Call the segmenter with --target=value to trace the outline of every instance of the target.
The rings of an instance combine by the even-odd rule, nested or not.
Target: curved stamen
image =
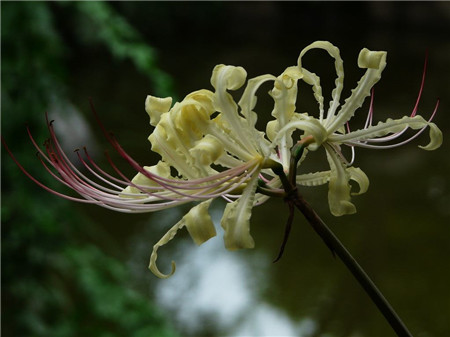
[[[2,135],[1,138],[2,143],[6,150],[8,154],[14,162],[25,175],[40,187],[49,192],[57,196],[73,201],[88,203],[93,203],[92,201],[78,198],[67,195],[64,194],[56,191],[50,188],[38,180],[29,173],[20,163],[9,148],[6,142],[3,137]]]
[[[85,160],[79,150],[75,150],[78,160],[95,180],[90,178],[80,171],[68,157],[62,148],[54,130],[53,121],[49,121],[48,114],[45,116],[50,137],[44,144],[44,150],[39,146],[27,126],[27,132],[30,139],[37,152],[39,160],[49,174],[59,182],[78,193],[82,198],[73,197],[53,190],[35,178],[23,168],[1,138],[8,152],[18,166],[31,180],[44,189],[56,195],[72,201],[95,204],[120,212],[149,212],[175,206],[187,202],[219,197],[223,197],[230,201],[240,196],[239,194],[230,194],[242,185],[260,169],[260,159],[256,158],[239,166],[205,177],[191,180],[172,179],[158,176],[146,170],[125,152],[112,134],[108,134],[98,118],[94,112],[102,130],[111,145],[130,165],[147,178],[155,182],[155,186],[143,186],[135,184],[122,173],[107,154],[108,162],[120,178],[115,177],[105,171],[98,166],[84,147]],[[130,186],[137,188],[141,193],[123,192],[123,188]]]
[[[355,150],[354,146],[350,145],[349,145],[351,149],[351,155],[352,153],[351,160],[349,161],[345,160],[348,166],[350,166],[354,163],[355,159]],[[347,132],[350,133],[350,127],[348,121],[346,124]]]
[[[369,139],[363,142],[348,142],[347,144],[354,146],[369,148],[378,149],[387,149],[396,147],[401,146],[413,140],[419,136],[428,126],[424,126],[424,127],[420,129],[413,135],[407,139],[401,142],[393,144],[384,145],[380,145],[368,144],[371,143],[378,143],[390,141],[396,139],[401,136],[404,131],[397,133],[392,134],[392,135],[380,138],[375,138]],[[438,100],[434,109],[428,121],[430,123],[433,119],[436,113],[439,106],[439,100]],[[406,126],[405,129],[409,129]]]
[[[421,81],[418,94],[416,100],[414,107],[410,115],[410,117],[416,116],[418,108],[422,95],[424,87],[427,69],[428,57],[428,53],[426,53]],[[370,140],[368,141],[377,142],[382,142],[389,141],[395,139],[405,133],[408,128],[406,126],[403,130],[388,136]],[[374,89],[372,89],[372,95],[371,100],[368,117],[364,129],[373,124],[372,123],[373,111],[373,107]],[[434,116],[438,108],[436,107],[429,121],[430,122]],[[402,144],[408,143],[408,141],[401,143]],[[415,138],[411,138],[411,140]]]
[[[428,59],[428,52],[426,52],[425,57],[424,65],[423,70],[421,82],[417,99],[411,115],[411,117],[414,117],[416,115],[418,107],[422,94],[424,86],[426,76]]]
[[[250,162],[240,168],[239,173],[228,177],[211,185],[203,185],[195,186],[197,185],[178,187],[174,188],[166,186],[174,193],[178,195],[193,199],[193,200],[214,198],[220,196],[225,193],[229,193],[242,183],[258,169],[258,165],[254,165],[254,163]],[[126,179],[129,185],[140,189],[143,193],[150,194],[146,189],[134,184],[123,175],[110,160],[111,165],[122,178]],[[192,194],[186,193],[190,190],[200,190]],[[253,165],[253,168],[248,174],[247,169]],[[208,194],[208,192],[213,191],[217,193]],[[215,187],[220,186],[219,189]]]

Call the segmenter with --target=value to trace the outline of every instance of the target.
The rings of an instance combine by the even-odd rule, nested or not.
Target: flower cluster
[[[89,176],[76,168],[63,152],[50,122],[50,139],[45,145],[45,150],[40,149],[30,134],[35,147],[39,150],[42,163],[55,178],[78,193],[81,198],[63,195],[47,188],[30,176],[37,183],[54,193],[72,200],[96,204],[113,210],[125,212],[151,212],[191,202],[199,202],[154,246],[149,268],[159,277],[168,277],[176,270],[173,262],[171,274],[162,274],[156,266],[157,250],[173,238],[181,228],[186,227],[195,242],[201,244],[216,234],[208,209],[213,199],[222,198],[227,201],[221,221],[226,249],[253,248],[254,242],[250,233],[251,208],[264,202],[271,196],[285,196],[279,171],[289,174],[292,147],[299,141],[307,146],[299,165],[305,160],[308,152],[324,147],[330,168],[326,171],[296,175],[295,179],[298,185],[314,186],[328,183],[328,200],[331,213],[337,216],[356,212],[350,195],[364,193],[370,182],[361,169],[352,166],[353,160],[347,161],[341,151],[342,146],[374,148],[399,146],[414,138],[428,127],[431,142],[422,149],[435,150],[442,142],[442,133],[431,120],[438,106],[427,121],[417,114],[417,105],[409,116],[372,125],[373,112],[371,103],[365,127],[351,132],[347,123],[371,93],[371,89],[379,80],[386,65],[386,52],[362,49],[357,64],[366,71],[349,97],[340,105],[344,78],[343,63],[338,49],[329,42],[317,41],[302,50],[297,65],[289,67],[279,76],[263,75],[248,80],[240,100],[236,103],[229,91],[237,90],[245,85],[247,74],[242,67],[219,65],[214,68],[211,79],[213,90],[200,90],[189,94],[183,100],[172,105],[172,99],[148,96],[144,105],[154,129],[149,138],[153,150],[162,157],[155,166],[141,166],[127,154],[112,135],[105,134],[113,146],[138,172],[131,181],[110,161],[119,176],[112,176],[97,166],[86,151],[78,157],[88,171]],[[337,75],[331,101],[326,112],[319,77],[302,66],[302,57],[313,48],[324,49],[334,60]],[[265,82],[273,82],[273,88],[269,93],[274,102],[272,117],[264,132],[255,128],[258,116],[255,110],[258,90]],[[318,105],[318,115],[297,111],[298,81],[303,81],[311,86]],[[408,129],[419,130],[409,139],[392,143]],[[359,192],[351,192],[350,179],[359,184]],[[295,130],[302,132],[300,139],[292,139]]]

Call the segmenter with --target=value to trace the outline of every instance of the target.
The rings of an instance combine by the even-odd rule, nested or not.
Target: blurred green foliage
[[[107,255],[86,240],[80,240],[80,233],[95,226],[70,203],[52,196],[31,183],[2,150],[2,336],[59,336],[133,336],[140,337],[176,335],[167,323],[162,314],[150,301],[149,297],[130,288],[126,268],[122,262]],[[93,38],[89,42],[82,36],[83,32],[74,35],[79,43],[104,44],[112,54],[120,59],[128,59],[141,71],[152,78],[156,92],[163,95],[171,92],[171,79],[156,66],[155,51],[144,43],[137,32],[106,3],[95,2],[63,3],[39,2],[3,2],[1,11],[2,73],[2,135],[21,162],[34,176],[49,186],[54,186],[55,182],[40,166],[25,132],[25,122],[29,125],[39,143],[47,136],[43,115],[53,97],[64,98],[68,89],[69,71],[64,57],[68,54],[63,39],[55,25],[57,11],[64,10],[71,20],[85,22]]]
[[[122,17],[116,14],[108,3],[95,1],[82,1],[73,3],[64,3],[77,9],[79,24],[76,26],[81,28],[77,33],[83,38],[85,43],[102,43],[107,46],[113,56],[119,60],[129,59],[134,64],[137,69],[150,78],[154,87],[154,95],[164,97],[173,94],[173,88],[172,78],[156,66],[156,59],[157,53],[153,48],[145,43],[139,33]]]
[[[448,78],[450,48],[448,37],[450,7],[444,2],[257,2],[85,2],[2,2],[2,134],[25,167],[43,182],[64,192],[38,163],[23,124],[28,123],[40,143],[46,138],[44,114],[54,96],[86,106],[86,96],[92,95],[109,129],[120,132],[121,144],[146,166],[154,161],[149,152],[147,115],[142,110],[146,93],[162,96],[173,95],[172,84],[181,95],[202,88],[211,88],[208,82],[214,65],[224,63],[244,66],[250,77],[265,73],[280,74],[284,66],[294,64],[299,51],[314,40],[327,39],[340,48],[346,67],[346,88],[350,89],[361,74],[355,63],[361,47],[388,51],[389,64],[376,90],[376,112],[378,120],[410,113],[419,83],[425,50],[429,50],[429,68],[420,112],[428,116],[437,96],[442,98],[436,121],[446,135],[449,131],[448,100],[444,99],[450,88]],[[99,207],[81,207],[52,196],[30,182],[2,151],[2,336],[161,336],[174,334],[145,294],[149,288],[159,285],[146,269],[150,245],[158,240],[165,230],[157,223],[168,214],[142,215],[147,222],[134,233],[137,217],[104,211]],[[427,154],[411,145],[385,152],[357,151],[357,161],[371,179],[370,191],[356,200],[359,213],[355,216],[337,219],[327,216],[326,188],[301,190],[368,272],[414,334],[421,337],[450,336],[448,318],[450,314],[448,261],[450,161],[447,155],[450,144],[445,136],[443,148]],[[294,227],[283,259],[262,272],[259,263],[249,264],[250,273],[262,274],[251,288],[261,293],[250,309],[239,314],[239,323],[252,322],[253,308],[276,307],[295,323],[307,318],[313,319],[317,329],[308,336],[392,336],[393,332],[364,293],[341,264],[332,258],[329,252],[300,216],[296,216]],[[286,215],[285,205],[277,200],[256,209],[252,216],[252,233],[258,245],[255,250],[238,253],[241,258],[260,254],[265,264],[278,251]],[[188,290],[172,306],[170,320],[186,336],[225,335],[214,307],[208,308],[209,321],[193,309],[199,300]],[[334,71],[327,55],[318,53],[308,60],[308,69],[319,72],[325,86],[334,82]],[[201,330],[189,333],[178,316],[178,308],[189,307],[189,323],[196,322]],[[263,93],[258,98],[257,110],[260,116],[270,116],[272,100]],[[220,294],[235,290],[224,279],[209,283],[206,290]],[[191,278],[181,280],[183,287],[169,289],[170,293],[204,284],[193,271]],[[167,257],[180,256],[180,243],[178,239],[163,252]],[[317,111],[312,94],[301,106],[302,111]],[[106,255],[105,251],[135,263],[137,267],[128,269],[123,262]],[[125,246],[133,235],[132,257],[117,251]],[[162,66],[178,76],[175,84],[161,70]],[[233,301],[219,304],[227,309]],[[203,265],[206,274],[210,265]]]

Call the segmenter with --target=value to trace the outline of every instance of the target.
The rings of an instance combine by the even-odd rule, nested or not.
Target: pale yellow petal
[[[212,199],[206,201],[201,203],[192,209],[184,218],[186,227],[191,237],[196,244],[200,245],[216,235],[216,231],[212,220],[208,212],[209,207],[211,203]]]
[[[335,59],[335,68],[337,77],[335,81],[335,87],[332,92],[332,101],[330,102],[327,119],[331,120],[335,113],[340,103],[340,97],[343,87],[344,76],[343,61],[340,55],[340,50],[328,41],[316,41],[303,49],[298,60],[298,66],[301,68],[304,75],[303,80],[307,83],[313,86],[314,95],[319,104],[320,112],[320,119],[322,122],[323,114],[323,103],[322,90],[320,84],[320,78],[315,74],[308,71],[302,67],[302,58],[307,51],[317,48],[327,51],[329,55]]]
[[[278,120],[271,120],[273,121],[269,121],[266,126],[266,134],[269,140],[273,142],[273,141],[276,137],[280,129]]]
[[[281,75],[276,78],[273,90],[269,92],[274,100],[274,107],[272,114],[276,119],[278,123],[278,127],[281,129],[292,120],[296,107],[297,94],[298,90],[297,85],[298,80],[303,76],[298,67],[288,67]],[[293,144],[293,140],[290,133],[288,132],[283,134],[274,141],[273,145],[277,146],[283,166],[286,167],[289,165],[289,153]]]
[[[177,232],[186,225],[190,234],[195,243],[199,245],[215,235],[215,229],[209,214],[208,210],[211,200],[207,200],[194,207],[176,224],[153,246],[153,250],[150,259],[149,269],[159,278],[167,278],[173,275],[176,269],[176,265],[174,261],[171,262],[171,272],[167,274],[162,273],[158,268],[156,262],[158,249],[166,244],[174,238]]]
[[[388,119],[384,122],[380,122],[376,125],[364,129],[353,131],[349,133],[340,135],[338,134],[330,135],[328,139],[330,142],[341,143],[347,142],[348,143],[364,141],[370,139],[380,137],[402,131],[406,127],[416,130],[426,127],[430,128],[429,137],[430,135],[430,141],[428,145],[420,147],[426,150],[433,150],[439,147],[442,143],[443,138],[441,130],[433,123],[428,122],[421,116],[418,115],[413,117],[406,116],[400,119],[395,120],[391,119]]]
[[[428,125],[430,128],[429,134],[430,136],[430,141],[428,145],[424,146],[418,146],[421,148],[429,151],[434,150],[440,147],[443,141],[443,135],[441,130],[433,123],[429,123]]]
[[[255,194],[258,180],[258,176],[256,173],[249,182],[240,198],[226,206],[222,219],[221,224],[225,232],[224,237],[225,247],[230,250],[234,250],[246,248],[254,248],[254,241],[250,233],[250,220],[255,198]]]
[[[150,123],[153,127],[158,123],[162,114],[169,111],[172,103],[172,97],[160,98],[148,95],[145,102],[145,109],[148,114],[150,118]]]
[[[261,137],[255,138],[257,134],[251,124],[253,120],[248,120],[240,115],[238,111],[238,106],[235,102],[232,96],[227,90],[235,90],[240,88],[245,82],[246,76],[246,72],[242,67],[238,67],[225,65],[217,65],[214,69],[211,79],[211,83],[216,90],[214,94],[214,107],[216,111],[220,113],[219,117],[214,119],[215,122],[222,125],[229,130],[229,136],[241,148],[241,152],[245,152],[239,158],[246,161],[253,159],[258,154],[257,147]]]
[[[188,179],[194,179],[199,177],[202,175],[194,165],[194,159],[189,152],[189,145],[181,138],[182,136],[175,128],[169,114],[163,114],[160,121],[156,126],[154,131],[148,138],[152,145],[152,151],[160,154],[164,161],[168,163],[177,170],[179,174]],[[173,107],[177,108],[178,103]]]
[[[206,136],[196,143],[196,144],[190,151],[190,152],[200,165],[204,165],[208,166],[215,162],[224,152],[224,145],[215,137],[209,134],[206,135]]]
[[[311,86],[313,90],[314,97],[319,105],[319,120],[322,122],[324,118],[324,98],[322,92],[322,88],[320,82],[320,77],[304,68],[302,70],[303,77],[303,81]]]
[[[210,117],[215,111],[213,107],[213,93],[206,90],[201,90],[192,93],[185,97],[184,101],[175,104],[170,111],[161,115],[159,121],[149,139],[152,145],[152,150],[160,154],[164,161],[168,163],[177,170],[180,175],[187,179],[194,179],[204,177],[212,173],[212,169],[207,165],[203,165],[195,158],[190,150],[208,133],[209,124],[211,123]]]
[[[386,59],[386,52],[378,51],[370,51],[369,49],[365,48],[360,51],[360,53],[358,59],[358,65],[360,68],[367,69],[379,69],[385,66],[386,62],[385,57]]]
[[[275,76],[271,75],[262,75],[255,78],[249,80],[245,89],[238,104],[241,108],[241,112],[244,117],[248,120],[249,125],[254,127],[256,123],[257,119],[257,114],[253,110],[257,102],[257,98],[256,93],[260,86],[266,82],[271,80],[275,80]]]
[[[213,87],[217,90],[221,87],[225,88],[223,89],[235,90],[239,89],[245,82],[247,74],[244,68],[240,67],[225,65],[222,64],[215,66],[211,79],[211,83]]]
[[[350,175],[350,179],[354,181],[358,184],[359,188],[359,192],[352,192],[352,195],[359,195],[364,193],[368,190],[369,186],[369,180],[367,176],[360,168],[353,167],[349,167],[345,169],[347,170],[347,171]]]
[[[313,173],[309,173],[297,175],[296,180],[297,184],[304,186],[317,186],[326,184],[330,181],[331,171],[330,170],[326,171],[322,171]],[[369,180],[365,173],[359,168],[351,167],[344,168],[349,175],[349,179],[354,181],[358,184],[359,188],[359,192],[352,192],[351,195],[359,195],[364,193],[368,190],[369,184]]]
[[[157,252],[160,247],[166,244],[174,238],[178,230],[185,226],[184,220],[182,219],[167,232],[153,247],[153,250],[150,259],[149,268],[153,274],[160,278],[167,278],[173,275],[176,269],[176,265],[174,261],[171,262],[171,271],[169,274],[165,274],[161,273],[156,264],[157,256],[158,258]]]
[[[307,186],[319,186],[328,183],[330,177],[331,171],[327,170],[329,171],[324,171],[297,175],[296,179],[296,183],[300,185]]]
[[[363,68],[367,69],[364,75],[362,76],[355,89],[353,89],[350,97],[346,99],[344,104],[335,117],[328,121],[327,128],[329,136],[351,119],[357,109],[361,107],[366,97],[370,95],[371,88],[381,79],[381,75],[386,65],[386,57],[387,53],[383,51],[370,51],[365,48],[360,53],[358,60],[358,65]]]
[[[349,183],[350,175],[346,170],[342,162],[334,150],[328,145],[326,145],[327,155],[331,170],[329,183],[328,200],[331,213],[335,216],[341,216],[347,214],[352,214],[356,212],[356,208],[352,202],[351,204],[351,197],[350,193],[351,187]]]
[[[305,135],[311,135],[314,139],[314,143],[307,147],[311,150],[316,150],[326,139],[327,135],[327,131],[321,123],[316,119],[305,114],[296,114],[295,116],[299,118],[295,118],[278,131],[273,143],[277,144],[278,139],[287,135],[291,136],[295,129],[303,130]],[[274,130],[270,130],[271,134]],[[276,125],[272,126],[275,127]]]
[[[207,90],[200,90],[187,95],[179,105],[179,109],[173,109],[171,112],[171,118],[177,131],[184,142],[189,144],[201,138],[206,132],[207,127],[210,121],[210,117],[215,111],[213,104],[213,93]]]

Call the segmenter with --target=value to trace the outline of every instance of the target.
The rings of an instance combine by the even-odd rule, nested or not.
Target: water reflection
[[[280,237],[275,237],[273,223],[282,213],[265,205],[253,213],[252,228],[258,247],[253,251],[229,252],[224,249],[220,228],[218,237],[197,248],[189,238],[179,238],[161,250],[160,268],[167,272],[172,258],[177,262],[178,270],[170,280],[158,280],[146,268],[152,245],[184,214],[184,209],[175,209],[148,216],[125,216],[97,208],[84,207],[85,212],[118,243],[107,252],[114,256],[134,230],[129,259],[130,279],[146,288],[150,285],[161,308],[171,314],[182,335],[202,336],[281,335],[349,336],[358,331],[363,336],[392,336],[392,331],[340,263],[333,260],[326,248],[309,230],[299,215],[283,261],[270,269]],[[414,101],[425,51],[429,49],[429,69],[421,113],[428,114],[438,96],[443,100],[435,121],[449,135],[448,75],[450,48],[447,35],[450,9],[448,3],[401,3],[376,2],[355,4],[306,2],[291,3],[273,2],[263,4],[272,8],[230,2],[208,16],[204,8],[185,6],[175,3],[115,2],[116,7],[131,6],[129,20],[142,32],[150,45],[158,47],[162,67],[175,77],[179,96],[201,88],[211,88],[208,81],[214,64],[225,63],[244,66],[251,76],[267,73],[279,74],[285,66],[295,64],[300,49],[316,39],[327,39],[339,46],[346,61],[346,82],[351,88],[355,85],[356,57],[361,47],[389,50],[389,64],[377,89],[376,112],[379,120],[408,113]],[[449,143],[446,136],[442,149],[433,153],[420,152],[414,145],[386,152],[358,152],[358,165],[364,169],[371,181],[369,192],[357,199],[358,214],[337,220],[328,215],[325,191],[317,197],[310,195],[309,200],[366,269],[416,336],[450,336],[448,320],[450,316],[449,270],[450,244],[450,178]],[[147,116],[143,110],[145,95],[153,92],[149,82],[130,65],[105,62],[105,54],[90,54],[86,48],[73,48],[71,100],[80,105],[98,134],[98,129],[85,103],[86,97],[93,95],[109,129],[119,133],[124,146],[144,164],[156,163],[146,139],[149,133]],[[68,132],[84,130],[79,121],[68,120],[78,115],[67,107],[66,139],[75,140]],[[323,76],[330,74],[333,85],[334,69],[322,68],[320,55],[310,61],[311,69]],[[82,133],[81,139],[67,145],[67,149],[88,145],[91,154],[95,143]],[[16,221],[15,227],[29,231],[41,222],[37,220],[26,226]],[[98,235],[96,242],[100,247],[108,246],[106,235]],[[300,111],[317,111],[312,99],[313,104],[299,106]],[[60,127],[65,121],[58,116],[54,127]],[[271,107],[266,111],[258,108],[260,115],[270,115]],[[5,112],[5,121],[14,120],[14,116]],[[144,227],[136,224],[143,217],[147,219]],[[20,208],[20,214],[27,214],[33,210]],[[22,260],[12,260],[11,265],[22,265]],[[264,104],[264,95],[260,95],[258,104]],[[17,102],[28,101],[18,96]]]
[[[205,336],[209,335],[226,336],[307,336],[315,331],[315,323],[310,319],[294,320],[284,311],[265,301],[262,296],[271,279],[268,268],[272,258],[262,251],[252,255],[241,252],[229,252],[224,247],[220,223],[222,207],[211,208],[211,215],[219,235],[198,247],[187,237],[174,239],[176,242],[161,249],[159,264],[161,271],[170,268],[170,260],[174,259],[177,264],[176,273],[169,279],[150,282],[156,301],[160,307],[169,312],[178,331],[184,336]],[[139,234],[133,241],[134,252],[131,256],[141,255],[137,260],[142,260],[143,256],[148,254],[148,236]],[[170,226],[169,221],[173,221],[176,214],[181,216],[181,212],[168,211],[159,223],[160,226]],[[141,264],[132,263],[134,269],[143,269]]]

